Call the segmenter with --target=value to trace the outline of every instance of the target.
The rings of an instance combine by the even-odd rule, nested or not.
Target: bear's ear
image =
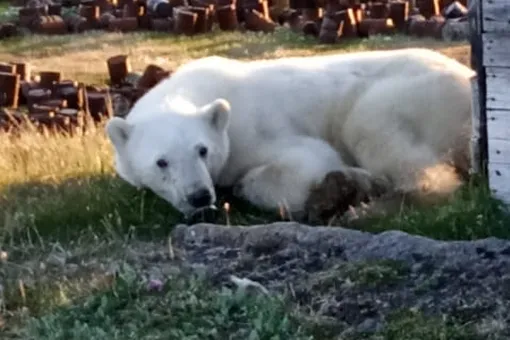
[[[113,117],[107,122],[105,129],[108,136],[116,148],[122,148],[128,140],[132,127],[125,119],[118,117]]]
[[[229,122],[230,116],[230,112],[231,108],[228,101],[220,98],[207,105],[205,109],[204,116],[210,123],[218,132],[223,132],[227,127]]]

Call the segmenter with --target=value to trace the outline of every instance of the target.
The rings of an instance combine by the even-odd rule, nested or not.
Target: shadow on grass
[[[225,190],[218,190],[218,211],[205,213],[188,221],[168,203],[157,196],[149,190],[137,190],[114,175],[106,174],[71,179],[55,184],[34,182],[5,186],[0,199],[0,217],[3,223],[0,233],[4,242],[55,240],[62,242],[68,242],[81,236],[106,236],[124,239],[131,236],[146,239],[168,235],[173,226],[180,223],[190,224],[204,222],[232,225],[248,225],[269,223],[283,220],[278,211],[268,212],[257,209],[240,199],[236,199]],[[469,240],[489,237],[510,238],[510,214],[504,204],[491,196],[489,189],[479,180],[470,183],[448,204],[425,209],[406,209],[397,215],[355,223],[347,227],[376,233],[391,230],[400,230],[414,234],[445,240]],[[223,209],[225,201],[229,203],[228,211]]]
[[[383,218],[363,221],[363,224],[354,224],[350,227],[377,233],[389,230],[401,230],[413,234],[443,240],[471,240],[492,237],[510,239],[510,212],[508,207],[501,201],[492,196],[485,179],[474,178],[458,192],[450,203],[433,207],[418,209],[405,209],[400,214]]]
[[[416,39],[407,35],[397,34],[389,36],[373,36],[369,39],[344,39],[335,44],[321,44],[316,37],[294,32],[289,29],[282,28],[271,34],[267,34],[252,32],[237,33],[229,35],[217,35],[217,33],[211,33],[210,36],[217,36],[216,40],[206,40],[200,44],[190,44],[186,40],[182,40],[183,43],[189,44],[188,51],[202,53],[202,49],[208,49],[209,53],[226,57],[241,59],[254,59],[266,56],[273,58],[279,49],[288,51],[297,50],[305,50],[311,52],[310,54],[321,54],[329,52],[344,52],[368,50],[382,50],[417,47],[440,48],[447,48],[465,45],[465,42],[447,43],[429,38]]]
[[[275,214],[268,214],[253,208],[242,201],[233,199],[228,192],[218,192],[219,208],[228,200],[230,207],[228,217],[225,211],[219,211],[213,216],[205,214],[196,217],[192,220],[187,220],[168,203],[148,190],[137,190],[115,176],[107,174],[69,179],[57,184],[51,184],[39,182],[30,182],[7,186],[3,191],[0,200],[0,217],[4,222],[0,232],[5,241],[23,238],[35,241],[39,238],[49,240],[70,241],[84,233],[95,235],[108,235],[122,238],[131,233],[136,233],[137,237],[159,237],[168,233],[175,224],[182,223],[191,223],[205,221],[213,221],[217,223],[245,225],[263,223],[276,218]]]
[[[39,56],[44,55],[48,51],[55,53],[59,51],[66,51],[74,47],[81,50],[87,50],[100,49],[102,43],[114,46],[121,46],[126,44],[125,37],[122,33],[109,34],[100,30],[91,30],[83,33],[79,33],[55,35],[33,34],[28,34],[24,36],[17,36],[8,38],[2,41],[2,48],[3,52],[17,55],[27,53]],[[145,37],[143,33],[132,34],[130,38],[136,42],[143,41]],[[104,39],[107,35],[108,39]]]
[[[208,55],[216,55],[233,58],[242,59],[254,59],[266,56],[274,57],[275,53],[280,49],[287,50],[307,50],[313,53],[319,53],[339,51],[346,52],[350,50],[362,50],[364,47],[368,49],[381,49],[398,48],[425,45],[432,43],[426,39],[422,41],[417,41],[408,36],[396,35],[389,37],[380,37],[376,36],[370,39],[346,39],[339,43],[335,44],[320,44],[316,37],[294,32],[289,29],[280,28],[274,32],[270,34],[258,32],[238,32],[229,34],[214,32],[199,36],[195,40],[195,44],[189,37],[177,37],[172,40],[174,44],[181,43],[186,45],[191,57],[195,54],[203,54],[203,49],[208,50]],[[168,36],[151,36],[156,40],[161,39],[168,40]],[[444,46],[439,43],[434,44],[438,46]],[[202,39],[209,36],[209,39]]]

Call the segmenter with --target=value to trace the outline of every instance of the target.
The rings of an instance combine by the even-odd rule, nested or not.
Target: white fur
[[[108,123],[107,130],[116,150],[116,168],[119,174],[133,185],[149,187],[184,213],[193,211],[184,198],[199,187],[206,187],[214,193],[213,185],[235,186],[235,192],[260,207],[273,209],[284,203],[292,211],[302,210],[311,186],[320,182],[329,171],[343,171],[353,173],[362,186],[369,186],[372,176],[386,178],[398,189],[411,190],[436,180],[424,178],[423,170],[446,163],[448,154],[462,167],[468,166],[464,161],[468,156],[471,96],[469,79],[475,72],[456,61],[434,51],[423,49],[403,49],[390,51],[366,52],[320,56],[286,58],[245,62],[219,57],[209,57],[195,60],[183,65],[139,100],[125,119],[114,118]],[[197,156],[196,150],[198,143],[209,147],[209,154],[204,161]],[[163,171],[154,164],[161,156],[169,160],[169,167]],[[446,182],[455,190],[458,180],[453,173]],[[211,123],[214,114],[224,120],[219,127]]]

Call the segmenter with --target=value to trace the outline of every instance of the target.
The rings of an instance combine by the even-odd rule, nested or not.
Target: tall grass
[[[86,132],[78,132],[71,136],[37,133],[26,127],[18,134],[0,134],[0,234],[5,241],[14,242],[16,238],[39,237],[68,241],[85,233],[119,235],[134,231],[140,236],[155,236],[167,234],[175,223],[188,222],[167,203],[148,190],[136,190],[115,175],[112,158],[113,149],[104,132],[103,125],[94,126],[90,124]],[[483,179],[476,178],[465,186],[450,204],[420,210],[408,209],[396,215],[352,225],[352,227],[375,232],[396,229],[440,239],[474,239],[482,237],[494,236],[506,238],[510,236],[510,219],[507,208],[499,201],[492,197]],[[231,208],[229,212],[221,211],[210,220],[219,223],[245,224],[261,223],[279,220],[278,212],[263,212],[220,192],[220,202],[229,200]]]

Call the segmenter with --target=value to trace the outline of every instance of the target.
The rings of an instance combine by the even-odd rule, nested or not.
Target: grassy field
[[[76,264],[99,259],[99,264],[107,266],[111,258],[122,263],[125,247],[138,240],[161,241],[181,218],[172,208],[149,192],[135,190],[117,178],[112,169],[112,149],[102,129],[70,138],[23,133],[19,138],[0,134],[0,285],[0,337],[22,339],[304,339],[324,339],[312,323],[304,322],[284,300],[245,296],[230,290],[219,291],[207,288],[207,284],[178,276],[162,285],[161,291],[147,290],[146,283],[128,266],[123,266],[119,277],[108,276],[100,265],[87,270],[72,271],[68,265],[71,257]],[[68,78],[98,84],[107,80],[106,58],[119,53],[127,53],[135,70],[142,70],[148,63],[156,63],[170,70],[193,58],[214,54],[246,59],[421,46],[435,48],[465,63],[469,63],[469,47],[465,44],[446,44],[430,40],[412,40],[405,37],[377,38],[328,47],[318,45],[313,41],[282,30],[270,35],[231,33],[182,38],[159,34],[138,33],[129,35],[94,33],[70,37],[29,37],[2,42],[0,46],[0,61],[28,61],[37,70],[59,70]],[[473,182],[468,185],[451,204],[424,211],[404,211],[399,215],[358,226],[362,230],[376,231],[399,229],[440,239],[472,239],[493,236],[508,238],[510,218],[497,200],[492,199],[482,184]],[[394,321],[383,336],[387,339],[470,339],[469,334],[436,320],[429,320],[419,315],[408,315]],[[233,203],[229,217],[230,223],[244,225],[278,220],[278,214],[263,214],[240,203]],[[66,270],[57,270],[62,262],[66,263]],[[218,222],[224,223],[227,216],[220,216]]]

